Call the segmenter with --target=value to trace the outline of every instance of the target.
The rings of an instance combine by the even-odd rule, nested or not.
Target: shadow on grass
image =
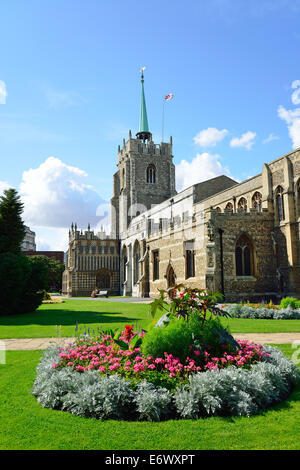
[[[102,324],[133,322],[142,320],[143,318],[135,316],[130,317],[130,316],[120,314],[120,312],[104,312],[82,311],[66,310],[68,309],[57,311],[59,310],[42,309],[44,310],[38,310],[33,313],[8,316],[2,317],[0,315],[0,325],[4,326],[31,325],[33,324],[38,325],[43,325],[54,326],[58,325],[65,326],[75,326],[77,321],[80,324]]]

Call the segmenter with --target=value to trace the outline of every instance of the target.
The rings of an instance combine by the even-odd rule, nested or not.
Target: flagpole
[[[164,140],[164,113],[165,115],[164,110],[165,102],[165,98],[163,99],[163,103],[162,118],[162,143]]]

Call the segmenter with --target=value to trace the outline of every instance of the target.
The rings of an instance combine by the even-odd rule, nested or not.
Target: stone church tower
[[[114,175],[114,179],[113,196],[111,200],[111,224],[112,230],[110,235],[114,238],[123,238],[127,236],[127,232],[131,219],[149,209],[154,205],[158,204],[170,198],[176,194],[175,185],[175,167],[173,163],[172,146],[172,137],[169,143],[163,142],[159,144],[155,144],[152,139],[152,135],[149,130],[144,89],[144,77],[142,71],[141,80],[141,104],[139,128],[135,138],[132,137],[131,131],[129,131],[129,138],[127,142],[123,138],[123,147],[118,149],[118,170]]]

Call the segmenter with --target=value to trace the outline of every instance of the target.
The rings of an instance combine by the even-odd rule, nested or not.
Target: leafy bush
[[[168,324],[161,323],[165,326],[156,328],[152,326],[143,339],[141,347],[142,353],[146,356],[163,357],[165,352],[177,357],[183,362],[192,353],[191,349],[195,349],[202,352],[208,347],[212,354],[219,355],[225,351],[223,345],[226,345],[227,351],[232,351],[238,348],[238,344],[223,326],[218,318],[212,318],[204,323],[201,317],[196,313],[192,313],[188,322],[182,319],[177,319],[171,318]]]
[[[190,328],[188,328],[186,322],[182,319],[173,320],[173,318],[166,327],[160,328],[154,328],[150,329],[143,339],[141,348],[142,352],[145,356],[164,357],[164,353],[167,352],[178,358],[182,361],[188,356],[189,351],[189,347],[192,343],[192,334]]]
[[[262,362],[253,365],[250,370],[240,369],[233,367],[219,371],[213,370],[191,376],[189,380],[189,384],[178,388],[174,395],[175,404],[178,412],[182,418],[195,418],[218,415],[222,416],[235,415],[244,415],[249,416],[259,411],[286,398],[300,378],[299,371],[295,365],[285,357],[279,349],[270,347],[265,348],[271,355]]]
[[[170,412],[170,408],[172,396],[165,388],[156,387],[151,383],[144,381],[137,385],[135,396],[135,402],[137,407],[137,411],[141,420],[160,421],[162,417],[166,417]]]
[[[1,287],[0,310],[0,315],[8,315],[33,312],[42,302],[43,294],[42,289],[45,288],[47,281],[47,273],[44,266],[41,263],[32,261],[29,257],[12,253],[3,253],[0,257],[0,283]]]
[[[48,275],[48,279],[46,289],[51,292],[60,291],[62,287],[62,276],[65,266],[55,259],[42,255],[35,255],[29,257],[34,261],[42,263],[46,266]],[[46,300],[48,299],[43,299]]]
[[[264,307],[262,308],[256,308],[250,307],[246,305],[236,304],[222,306],[222,310],[228,312],[232,317],[239,318],[245,318],[268,319],[300,319],[300,311],[294,309],[290,306],[285,308],[277,309],[272,309]]]
[[[300,308],[300,300],[297,299],[293,297],[286,297],[282,299],[280,304],[280,308],[285,309],[289,307],[293,309],[297,309]]]

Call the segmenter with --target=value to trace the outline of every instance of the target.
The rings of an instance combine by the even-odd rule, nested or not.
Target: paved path
[[[0,340],[0,350],[5,348],[7,350],[45,350],[49,345],[54,344],[61,346],[63,346],[73,341],[74,338],[29,338],[25,339],[8,339]],[[294,342],[300,342],[300,333],[257,333],[241,334],[237,333],[232,335],[239,339],[247,339],[259,343],[286,344],[290,344]]]

